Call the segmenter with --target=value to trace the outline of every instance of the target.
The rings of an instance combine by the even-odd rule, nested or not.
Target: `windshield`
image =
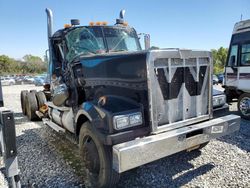
[[[80,27],[73,30],[66,34],[67,49],[66,59],[70,62],[76,57],[80,55],[102,54],[107,52],[132,51],[137,51],[141,49],[137,35],[134,29],[127,28],[103,27]],[[105,44],[106,41],[106,46]]]
[[[102,53],[106,51],[102,35],[102,31],[100,29],[92,28],[80,27],[82,28],[77,28],[67,34],[66,37],[68,52],[65,58],[69,61],[73,60],[76,56],[93,54]]]
[[[108,28],[104,28],[104,33],[107,43],[108,48],[110,52],[123,51],[137,51],[141,49],[139,43],[136,33],[134,30],[135,29],[119,28],[110,28],[106,27]]]

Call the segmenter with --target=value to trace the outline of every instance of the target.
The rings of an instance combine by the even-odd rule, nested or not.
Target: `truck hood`
[[[122,97],[126,97],[144,105],[146,109],[148,104],[147,91],[148,90],[147,83],[147,74],[146,61],[147,53],[143,51],[142,52],[128,53],[121,53],[101,55],[100,56],[86,57],[80,59],[80,69],[78,65],[79,70],[74,72],[81,72],[84,81],[84,85],[86,100],[92,100],[97,99],[101,96],[108,95],[114,95]]]

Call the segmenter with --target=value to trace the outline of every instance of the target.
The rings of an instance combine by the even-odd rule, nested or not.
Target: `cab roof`
[[[68,33],[73,30],[77,28],[87,27],[88,28],[92,28],[96,27],[103,28],[126,28],[131,29],[131,27],[122,25],[120,24],[116,24],[118,25],[95,25],[91,26],[93,25],[81,26],[74,26],[61,29],[57,30],[52,36],[53,39],[60,39]]]

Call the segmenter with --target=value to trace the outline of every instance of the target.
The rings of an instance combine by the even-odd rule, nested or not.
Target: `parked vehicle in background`
[[[249,20],[241,21],[235,24],[230,44],[229,49],[225,71],[225,80],[224,84],[225,92],[227,96],[227,99],[230,103],[234,98],[238,99],[238,109],[242,117],[250,120],[250,18]]]
[[[34,86],[43,86],[45,83],[46,77],[42,76],[38,76],[34,78],[34,82],[32,82],[36,85]]]
[[[218,82],[218,83],[223,84],[224,78],[224,74],[222,72],[221,74],[217,74]]]
[[[213,75],[213,84],[218,84],[219,82],[218,77],[215,75]]]
[[[23,79],[23,83],[26,84],[33,84],[34,82],[34,77],[30,76],[25,76]]]
[[[217,115],[224,114],[229,111],[229,106],[226,102],[226,96],[224,92],[213,88],[213,107],[214,115]]]
[[[1,81],[2,86],[10,86],[15,84],[15,80],[13,78],[3,77],[2,76]]]
[[[25,84],[24,83],[24,76],[17,76],[14,78],[17,85]]]

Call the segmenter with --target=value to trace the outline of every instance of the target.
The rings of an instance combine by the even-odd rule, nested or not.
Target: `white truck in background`
[[[224,84],[225,92],[227,96],[228,102],[231,102],[234,98],[238,98],[238,109],[242,117],[246,119],[250,120],[250,19],[238,22],[237,22],[234,27],[229,49],[225,71],[225,79]]]

